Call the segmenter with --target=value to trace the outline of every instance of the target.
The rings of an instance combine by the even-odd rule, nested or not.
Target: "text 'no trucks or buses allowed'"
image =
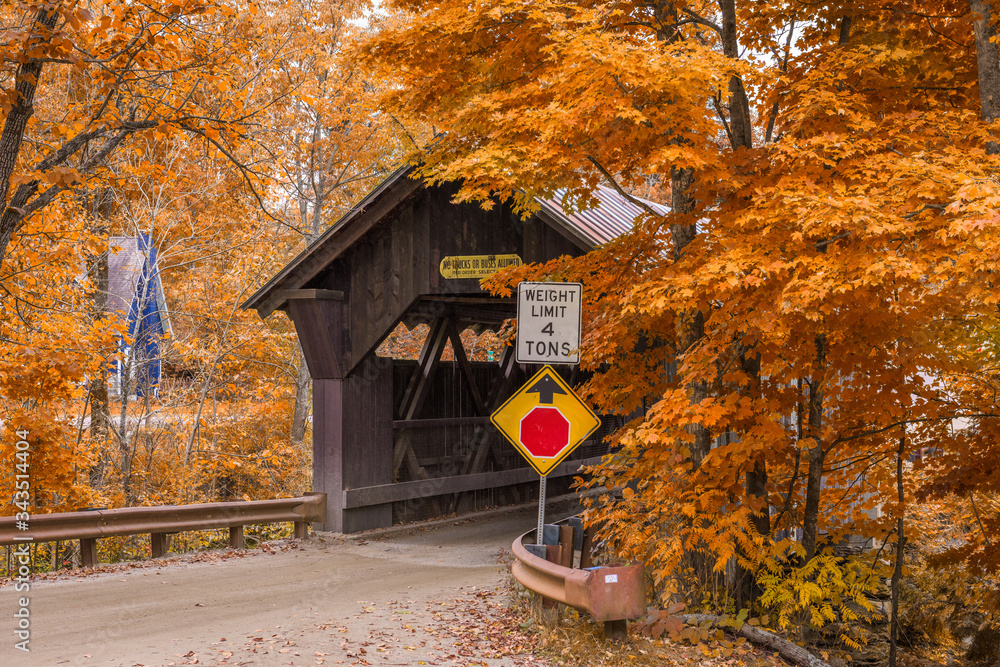
[[[521,363],[536,363],[574,365],[579,364],[579,350],[581,341],[582,283],[536,282],[523,282],[519,284],[518,294],[516,362]]]

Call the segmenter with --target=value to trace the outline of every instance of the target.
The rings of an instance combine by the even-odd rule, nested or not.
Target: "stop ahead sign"
[[[575,393],[550,366],[545,366],[490,416],[492,421],[540,475],[545,476],[568,456],[577,446],[594,432],[601,423],[599,418]]]

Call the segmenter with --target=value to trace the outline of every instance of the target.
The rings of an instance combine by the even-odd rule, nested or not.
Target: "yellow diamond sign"
[[[568,456],[577,446],[594,432],[600,424],[600,419],[575,393],[550,366],[546,365],[490,416],[491,420],[504,435],[520,452],[540,475],[545,476]]]

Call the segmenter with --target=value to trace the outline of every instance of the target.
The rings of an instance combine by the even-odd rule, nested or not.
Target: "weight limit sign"
[[[574,365],[579,364],[579,351],[581,339],[582,283],[532,282],[521,282],[518,291],[518,327],[516,357],[517,363],[536,363]]]

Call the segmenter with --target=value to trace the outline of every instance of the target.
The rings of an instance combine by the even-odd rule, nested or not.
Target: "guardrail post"
[[[565,567],[572,568],[574,556],[574,542],[573,527],[568,525],[561,525],[559,528],[559,544],[561,548],[561,555],[559,564]]]
[[[80,538],[80,545],[81,567],[94,567],[97,563],[97,538]]]
[[[242,549],[245,547],[244,530],[244,526],[239,525],[229,527],[229,546],[234,549]]]
[[[625,641],[627,638],[627,620],[610,620],[604,622],[604,636],[606,641]]]
[[[165,533],[150,533],[151,549],[151,554],[153,558],[159,558],[165,556],[169,549],[169,535]]]
[[[563,549],[562,545],[545,545],[546,554],[545,559],[550,562],[559,564],[561,562]],[[557,601],[542,595],[540,596],[543,610],[554,610],[557,608]],[[551,611],[547,614],[543,611],[543,615],[550,615],[558,612]],[[554,619],[546,618],[546,622],[550,622]]]
[[[308,537],[308,523],[303,521],[295,521],[294,524],[294,539],[304,539]]]
[[[580,568],[584,570],[593,566],[593,537],[597,527],[591,525],[584,528],[583,538],[581,551]]]

